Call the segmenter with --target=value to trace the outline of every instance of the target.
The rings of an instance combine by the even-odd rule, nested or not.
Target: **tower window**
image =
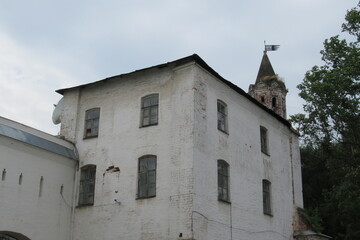
[[[263,96],[261,96],[261,102],[264,103],[265,101],[265,97]]]
[[[272,107],[275,108],[277,107],[277,101],[276,97],[273,97],[272,100]]]

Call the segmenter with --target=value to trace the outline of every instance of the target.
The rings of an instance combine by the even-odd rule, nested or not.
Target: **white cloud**
[[[56,94],[54,91],[59,88],[67,86],[71,86],[80,82],[65,73],[35,56],[30,53],[25,49],[16,44],[13,40],[4,34],[0,34],[0,110],[1,116],[8,118],[53,134],[57,134],[58,128],[51,123],[51,113],[54,105],[60,99],[60,95]]]

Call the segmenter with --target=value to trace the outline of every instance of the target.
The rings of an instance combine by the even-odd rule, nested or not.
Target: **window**
[[[264,214],[272,215],[271,214],[271,185],[270,181],[264,179],[262,182],[263,188],[263,210]]]
[[[81,168],[80,185],[79,200],[79,204],[80,206],[85,205],[93,205],[94,203],[95,180],[96,176],[96,166],[94,165],[88,165]]]
[[[138,170],[138,192],[137,197],[140,198],[145,198],[152,197],[156,196],[156,163],[156,156],[150,155],[146,155],[148,156],[144,156],[139,159]]]
[[[230,201],[229,194],[229,164],[223,160],[218,160],[217,164],[218,170],[218,199],[224,201],[228,202]]]
[[[142,127],[154,125],[158,124],[158,102],[159,104],[158,98],[159,98],[158,94],[152,94],[142,98],[141,103],[141,122],[140,124]]]
[[[5,181],[6,177],[6,169],[4,168],[2,172],[2,181]]]
[[[272,108],[275,109],[276,109],[277,105],[277,101],[276,97],[273,97],[272,100]]]
[[[85,116],[85,131],[84,138],[97,137],[98,135],[99,127],[100,109],[101,108],[94,108],[86,111]]]
[[[264,103],[265,101],[265,97],[263,96],[261,96],[261,102]]]
[[[217,102],[218,121],[218,129],[221,131],[226,132],[228,131],[227,126],[227,105],[223,102],[219,100]]]
[[[44,180],[43,176],[41,176],[39,186],[39,197],[41,197],[43,193],[43,184]]]
[[[260,129],[260,135],[261,147],[261,151],[266,154],[268,154],[268,141],[267,130],[266,128],[261,126]]]

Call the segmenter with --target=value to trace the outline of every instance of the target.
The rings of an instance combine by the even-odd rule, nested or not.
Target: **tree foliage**
[[[337,239],[360,239],[360,109],[359,105],[360,95],[360,1],[356,7],[348,11],[345,18],[345,22],[342,26],[342,32],[347,35],[342,40],[339,35],[324,40],[324,48],[321,52],[324,65],[314,67],[306,73],[303,81],[298,87],[301,96],[305,101],[304,110],[306,114],[299,114],[291,116],[291,120],[301,135],[304,145],[301,150],[303,166],[304,204],[313,219],[320,219],[316,225],[323,225],[317,229],[321,230]]]

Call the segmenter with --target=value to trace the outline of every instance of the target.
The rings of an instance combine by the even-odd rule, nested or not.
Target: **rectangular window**
[[[229,164],[223,160],[218,160],[217,164],[218,170],[218,200],[220,200],[228,202],[230,201],[229,194]]]
[[[217,106],[218,124],[218,129],[222,131],[227,133],[228,132],[227,121],[227,105],[223,102],[219,100],[217,102]]]
[[[266,154],[269,154],[268,147],[268,142],[267,129],[264,127],[260,126],[260,135],[261,147],[261,151]]]
[[[271,214],[271,183],[267,180],[264,179],[262,182],[263,188],[263,210],[264,214],[272,215]]]
[[[97,137],[98,135],[99,127],[100,109],[101,108],[94,108],[86,111],[85,116],[85,129],[84,138]]]
[[[138,198],[145,198],[152,197],[156,196],[156,156],[153,156],[150,155],[142,157],[139,159],[138,174]]]
[[[79,203],[80,206],[85,205],[93,205],[94,203],[95,180],[96,176],[96,166],[94,165],[88,165],[81,168],[80,184]]]
[[[152,94],[142,98],[141,103],[141,125],[142,127],[159,124],[158,123],[158,110],[159,98],[158,94]]]

